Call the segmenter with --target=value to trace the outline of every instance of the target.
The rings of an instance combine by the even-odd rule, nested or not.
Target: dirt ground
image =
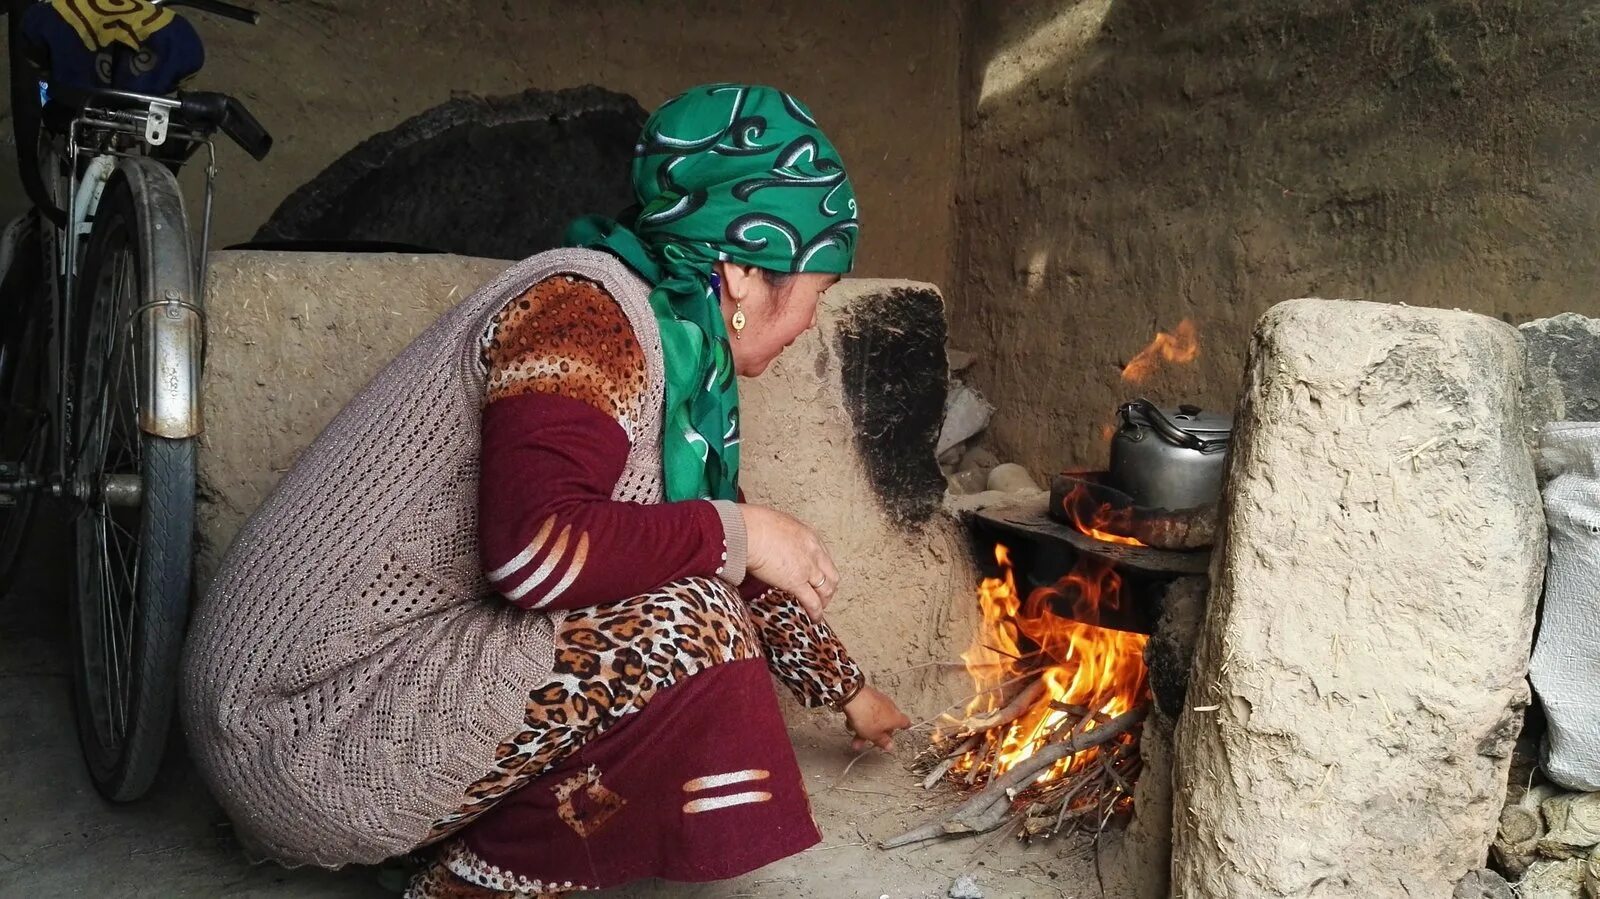
[[[0,769],[0,899],[60,899],[89,896],[131,899],[215,899],[219,897],[322,899],[393,896],[393,876],[367,867],[333,872],[249,864],[231,837],[228,824],[185,759],[171,759],[149,798],[130,806],[109,806],[96,795],[82,767],[73,728],[65,654],[64,594],[52,571],[36,571],[0,603]],[[915,743],[908,739],[893,758],[873,754],[855,763],[837,719],[823,715],[798,721],[792,731],[824,842],[815,848],[734,881],[705,885],[648,883],[592,895],[641,899],[880,899],[938,899],[959,874],[973,874],[988,899],[1101,899],[1089,844],[1077,840],[1028,847],[1008,838],[979,838],[884,853],[872,844],[919,823],[953,796],[922,792],[907,769]],[[35,549],[47,550],[56,535],[46,530]]]

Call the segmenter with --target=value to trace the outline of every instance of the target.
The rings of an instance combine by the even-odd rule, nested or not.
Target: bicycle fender
[[[200,395],[205,333],[202,300],[196,288],[187,217],[176,178],[164,165],[145,158],[126,158],[118,162],[118,169],[128,180],[137,203],[139,236],[149,250],[141,284],[142,305],[136,310],[134,322],[139,343],[139,427],[146,433],[172,439],[196,437],[204,431]]]

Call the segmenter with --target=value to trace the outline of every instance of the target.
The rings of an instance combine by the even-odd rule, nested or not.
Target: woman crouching
[[[819,841],[768,670],[807,704],[841,709],[858,745],[886,747],[908,719],[867,681],[820,615],[839,586],[835,565],[812,529],[784,513],[744,502],[738,488],[740,435],[736,376],[754,377],[813,323],[820,296],[851,266],[858,228],[853,190],[832,146],[800,102],[772,88],[713,84],[669,101],[645,126],[631,174],[640,210],[633,223],[580,219],[568,233],[575,246],[523,260],[428,328],[333,420],[242,530],[199,610],[187,647],[186,724],[199,764],[249,849],[291,864],[373,863],[430,846],[432,863],[411,882],[410,897],[532,897],[611,887],[644,877],[700,882],[738,876]]]

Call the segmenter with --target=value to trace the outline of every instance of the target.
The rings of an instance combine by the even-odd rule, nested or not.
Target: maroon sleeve
[[[619,424],[583,401],[557,395],[530,393],[499,400],[484,409],[480,487],[480,547],[485,570],[493,586],[510,600],[526,608],[559,609],[595,605],[633,596],[685,577],[721,575],[725,553],[723,526],[716,507],[705,500],[651,505],[611,501],[610,497],[626,463],[629,444]]]
[[[524,608],[567,609],[621,600],[689,576],[722,576],[737,585],[745,576],[743,519],[735,504],[700,501],[654,504],[614,501],[612,497],[627,464],[636,429],[655,418],[646,407],[660,398],[649,394],[644,353],[622,308],[599,284],[572,276],[555,276],[537,284],[499,310],[485,338],[483,356],[486,378],[480,467],[479,538],[483,570],[496,591]]]

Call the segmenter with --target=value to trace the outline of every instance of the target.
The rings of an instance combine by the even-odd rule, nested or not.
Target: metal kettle
[[[1145,398],[1123,404],[1118,410],[1119,426],[1111,442],[1110,481],[1140,506],[1173,510],[1191,509],[1216,503],[1220,496],[1232,429],[1232,416],[1204,411],[1198,406],[1184,404],[1175,409],[1160,409]]]

